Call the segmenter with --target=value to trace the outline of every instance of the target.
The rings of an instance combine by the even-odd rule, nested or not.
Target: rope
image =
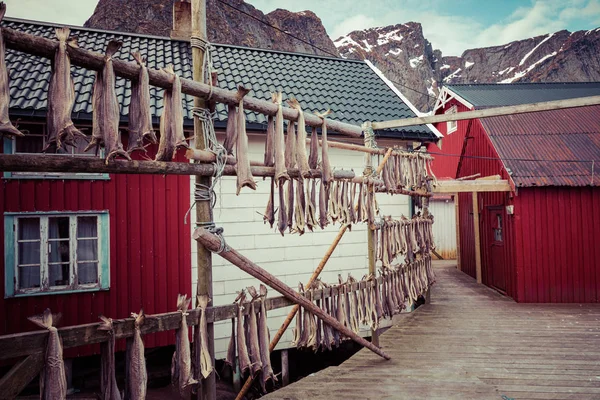
[[[187,223],[187,217],[197,202],[209,201],[211,209],[215,208],[217,197],[214,189],[219,183],[225,169],[227,157],[227,152],[217,139],[213,121],[216,117],[216,112],[211,114],[209,109],[194,107],[191,112],[202,124],[204,135],[205,146],[207,150],[215,154],[215,159],[213,177],[210,186],[198,183],[195,184],[194,197],[194,202],[187,211],[184,218],[184,223]],[[203,50],[205,55],[203,67],[204,75],[204,81],[208,83],[210,90],[206,100],[210,100],[213,92],[212,71],[212,52],[213,46],[205,40],[197,36],[191,36],[191,46]],[[214,229],[214,224],[211,222],[208,229]],[[202,226],[206,224],[197,222],[196,226]]]

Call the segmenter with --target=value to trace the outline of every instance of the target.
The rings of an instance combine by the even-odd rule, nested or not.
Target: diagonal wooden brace
[[[387,360],[391,358],[378,347],[369,342],[345,326],[304,297],[300,295],[290,287],[268,272],[235,250],[225,246],[225,249],[218,254],[222,257],[257,279],[279,292],[284,296],[295,303],[307,309],[326,323],[343,334]],[[218,252],[222,244],[221,238],[205,229],[201,227],[196,229],[193,235],[194,239],[200,242],[208,249],[214,252]]]

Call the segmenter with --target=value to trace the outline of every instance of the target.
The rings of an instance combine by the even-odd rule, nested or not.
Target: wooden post
[[[460,220],[459,197],[459,193],[454,193],[455,218],[456,238],[456,250],[457,264],[457,268],[460,272],[462,270],[461,265],[460,241]]]
[[[282,386],[287,386],[289,383],[289,366],[288,351],[289,350],[285,349],[281,351],[281,352],[282,378]]]
[[[202,43],[207,44],[206,17],[206,0],[192,0],[191,8],[192,36],[192,64],[193,81],[204,83],[205,72],[204,68],[205,56],[205,48]],[[212,253],[197,241],[197,295],[207,295],[209,299],[208,306],[212,306]],[[216,383],[214,369],[206,379],[199,379],[198,399],[209,400],[216,400]],[[213,222],[213,218],[210,199],[202,201],[196,197],[196,226],[205,226]],[[198,118],[194,118],[195,149],[202,150],[207,149],[206,133],[203,129],[203,122]],[[206,333],[210,358],[214,361],[214,323],[208,323]],[[210,188],[212,178],[204,176],[196,176],[196,185],[202,185]],[[205,98],[195,96],[194,101],[194,107],[201,109],[206,108]],[[196,329],[195,342],[196,359],[200,352],[199,329]]]
[[[473,199],[473,205],[474,227],[474,235],[475,249],[476,271],[476,278],[478,283],[482,283],[481,262],[480,234],[479,214],[478,199],[478,195],[477,191],[472,193]]]
[[[223,249],[223,239],[203,228],[199,227],[194,231],[193,238],[201,242],[209,249],[216,252],[220,251],[219,255],[231,263],[258,280],[272,288],[296,304],[302,306],[334,329],[338,330],[342,334],[348,337],[360,345],[365,347],[381,357],[387,360],[392,358],[384,352],[378,347],[367,341],[359,335],[315,305],[313,302],[302,296],[279,279],[235,250],[227,246]]]
[[[369,226],[367,230],[368,270],[369,274],[375,276],[376,274],[376,253],[374,236],[377,232],[371,228],[374,227]],[[371,123],[369,121],[362,124],[364,135],[364,143],[366,148],[373,148],[372,143],[370,139],[371,135],[374,135]],[[365,153],[365,168],[363,172],[364,176],[370,176],[373,172],[372,153]],[[379,339],[377,330],[371,330],[371,343],[376,346],[379,346]],[[374,190],[373,186],[369,185],[367,190]]]
[[[318,266],[309,279],[305,286],[307,289],[316,280],[324,268],[327,262],[340,241],[342,237],[350,225],[345,223],[340,229],[334,240],[326,252]],[[295,304],[288,314],[282,325],[273,337],[269,346],[269,354],[273,351],[286,330],[288,328],[299,309],[299,305]],[[253,377],[249,375],[244,385],[236,397],[236,400],[240,400],[244,398],[245,395],[252,385],[253,381]]]

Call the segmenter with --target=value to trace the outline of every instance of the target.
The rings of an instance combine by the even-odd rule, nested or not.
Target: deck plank
[[[337,367],[330,367],[267,395],[265,399],[459,399],[501,399],[503,395],[513,399],[600,399],[600,304],[518,304],[477,282],[451,265],[436,266],[437,282],[432,289],[431,302],[412,313],[395,316],[394,326],[380,336],[380,345],[393,358],[388,362],[364,349]]]

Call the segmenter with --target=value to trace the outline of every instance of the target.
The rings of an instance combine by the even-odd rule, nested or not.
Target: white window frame
[[[109,234],[109,220],[107,211],[81,211],[79,212],[51,212],[37,213],[33,212],[13,213],[5,213],[5,298],[36,295],[82,292],[104,290],[108,290],[110,285],[109,250],[110,245]],[[40,287],[32,288],[19,288],[19,241],[19,219],[34,218],[39,219],[40,225]],[[48,238],[48,220],[54,217],[69,217],[69,284],[60,286],[49,286],[49,268],[48,253],[49,243],[53,240]],[[79,262],[77,258],[77,242],[82,239],[77,237],[77,218],[93,216],[97,218],[97,233],[98,259],[89,261],[98,261],[97,271],[98,275],[97,283],[82,284],[78,283],[77,265],[86,261]]]
[[[449,134],[457,130],[458,128],[458,121],[448,121],[446,122],[447,126],[447,134]],[[445,114],[455,114],[458,112],[456,104],[451,106],[445,112]]]

